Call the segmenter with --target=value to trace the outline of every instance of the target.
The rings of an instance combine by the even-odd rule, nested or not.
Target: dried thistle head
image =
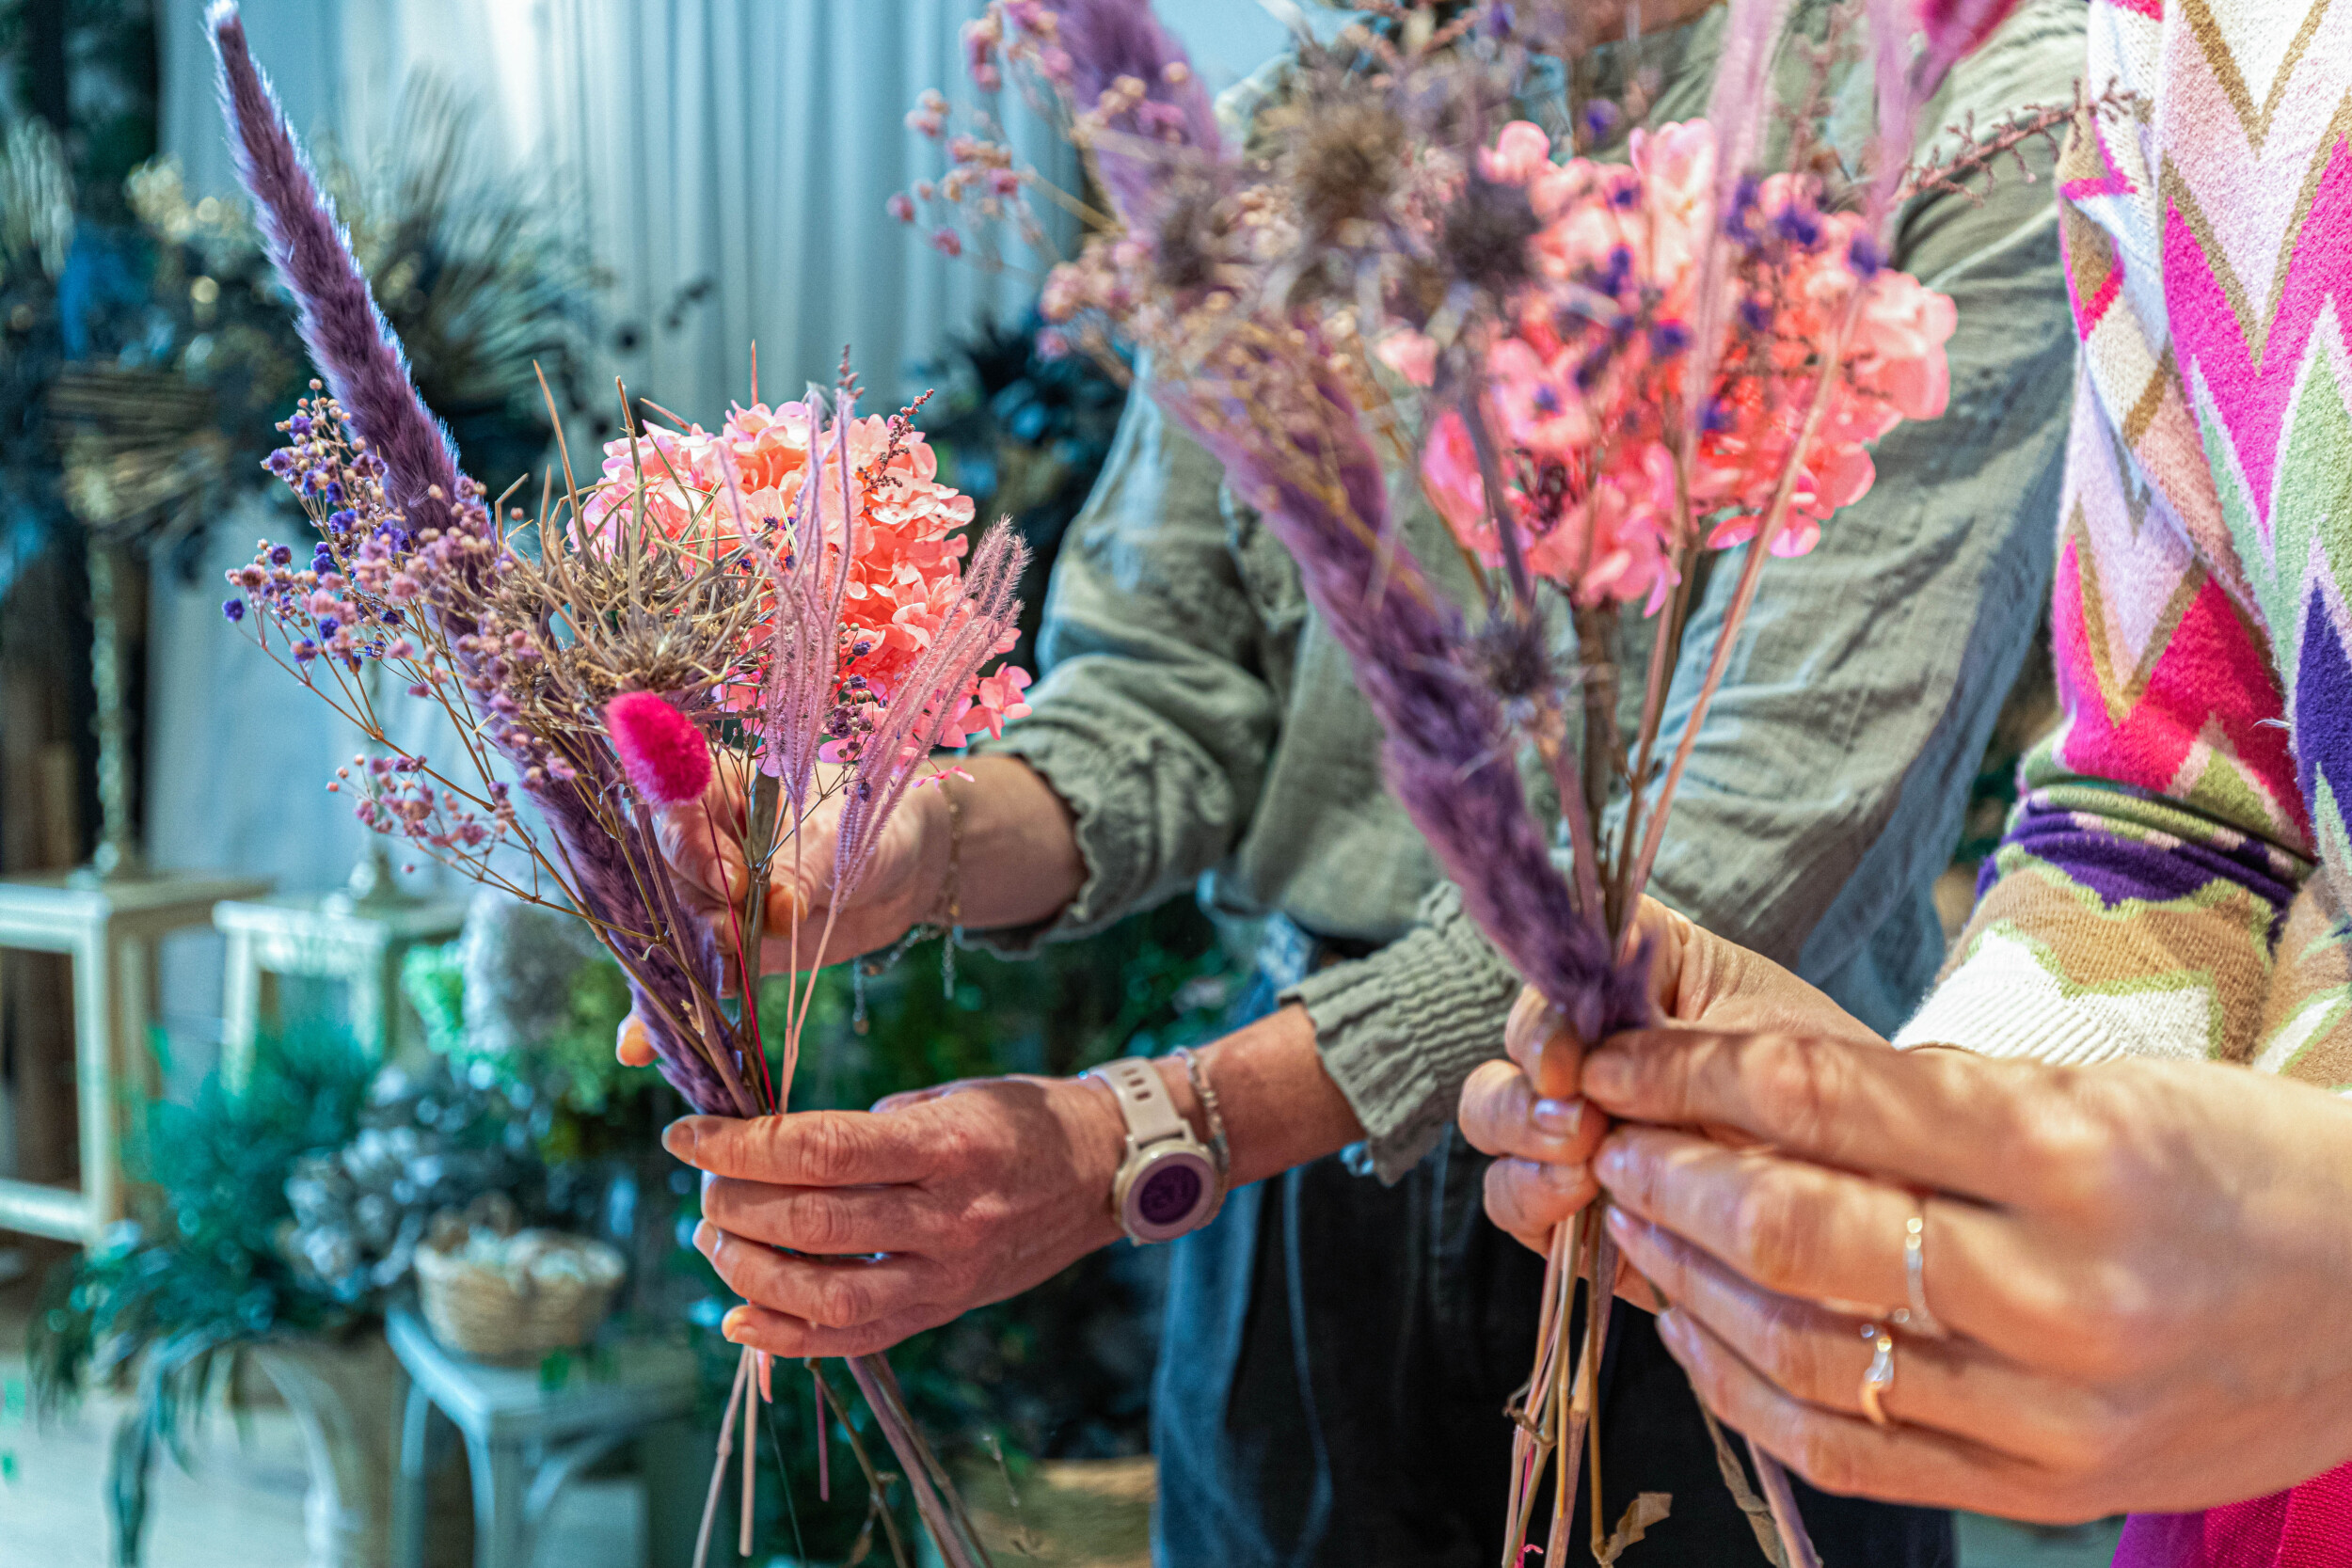
[[[1158,284],[1178,298],[1192,298],[1216,285],[1225,265],[1232,257],[1232,228],[1216,185],[1204,176],[1184,177],[1167,201],[1153,242],[1153,274]]]
[[[1464,641],[1463,660],[1475,680],[1512,708],[1555,690],[1557,680],[1548,630],[1540,614],[1520,615],[1505,606],[1492,606],[1484,623]]]
[[[503,685],[533,729],[543,734],[591,732],[600,729],[602,710],[615,695],[633,690],[665,693],[691,713],[712,707],[722,688],[743,681],[759,622],[770,607],[766,579],[744,549],[723,552],[712,557],[651,530],[623,530],[615,540],[580,548],[549,547],[537,561],[515,550],[484,606],[483,625],[529,657],[507,658]],[[541,540],[561,539],[561,525],[542,525]]]
[[[1276,168],[1277,178],[1289,188],[1307,239],[1325,243],[1350,240],[1349,225],[1376,223],[1404,178],[1413,150],[1407,127],[1385,90],[1359,78],[1345,78],[1333,88],[1309,92],[1284,118],[1292,119]]]
[[[1499,300],[1533,278],[1528,246],[1542,226],[1522,186],[1488,180],[1473,166],[1458,195],[1444,212],[1438,237],[1438,258],[1453,277]]]

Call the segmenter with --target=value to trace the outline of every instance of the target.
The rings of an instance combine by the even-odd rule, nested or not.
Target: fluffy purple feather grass
[[[241,181],[258,203],[257,218],[274,263],[297,302],[297,328],[331,394],[347,409],[358,430],[387,466],[391,498],[417,529],[453,524],[459,474],[456,452],[447,432],[417,397],[404,350],[373,299],[368,281],[350,251],[348,239],[270,88],[250,55],[241,20],[231,0],[218,0],[206,12],[217,59],[224,113],[234,131],[232,149]]]
[[[1384,762],[1391,787],[1461,893],[1467,911],[1519,974],[1559,1009],[1581,1037],[1591,1040],[1649,1022],[1646,951],[1620,966],[1604,933],[1580,913],[1530,809],[1497,698],[1465,671],[1458,656],[1466,639],[1460,613],[1426,591],[1419,563],[1388,526],[1388,493],[1382,470],[1345,389],[1326,372],[1314,380],[1320,404],[1279,433],[1265,429],[1266,410],[1201,406],[1200,385],[1161,388],[1162,404],[1224,464],[1230,481],[1262,514],[1300,564],[1308,594],[1350,656],[1358,684],[1384,724]],[[1299,477],[1319,472],[1336,477],[1338,494],[1329,500]]]
[[[423,404],[396,336],[378,309],[342,227],[250,52],[233,0],[217,0],[206,12],[235,160],[277,269],[296,301],[298,327],[323,380],[386,468],[387,492],[417,530],[467,527],[456,452],[445,429]],[[658,923],[630,867],[660,883],[667,873],[652,836],[641,827],[624,827],[625,843],[606,832],[590,811],[580,790],[615,784],[608,760],[597,753],[590,763],[596,773],[574,784],[525,790],[556,835],[588,912],[625,929],[648,930]],[[695,1017],[691,982],[682,965],[692,964],[714,993],[721,974],[717,945],[699,922],[672,923],[684,949],[660,949],[626,966],[642,1002],[656,998],[680,1018]],[[750,1108],[691,1044],[672,1037],[659,1007],[644,1005],[664,1077],[699,1111],[745,1114]],[[470,627],[443,621],[452,644]],[[657,886],[657,899],[675,891]]]
[[[1097,143],[1096,163],[1102,179],[1120,211],[1132,218],[1147,211],[1165,183],[1165,164],[1181,152],[1214,164],[1220,156],[1221,141],[1209,94],[1183,50],[1159,23],[1148,0],[1067,0],[1057,10],[1057,39],[1073,64],[1069,87],[1078,108],[1091,108],[1116,81],[1128,76],[1145,84],[1147,119],[1139,124],[1132,115],[1117,128],[1127,134]],[[1168,81],[1170,66],[1180,67],[1177,82]],[[1145,140],[1167,151],[1147,151]],[[1162,134],[1168,130],[1177,134],[1172,142]]]

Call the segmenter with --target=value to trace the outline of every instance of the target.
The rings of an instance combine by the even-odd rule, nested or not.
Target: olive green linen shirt
[[[1680,786],[1651,891],[1704,926],[1795,968],[1864,1020],[1891,1033],[1928,988],[1944,951],[1930,888],[1955,847],[1968,786],[2046,595],[2073,350],[2045,148],[2032,148],[2033,183],[2010,169],[1978,200],[1947,193],[1917,198],[1902,215],[1894,263],[1957,302],[1947,415],[1899,426],[1875,449],[1879,478],[1867,496],[1832,519],[1808,556],[1771,562]],[[1363,1123],[1375,1168],[1395,1180],[1442,1132],[1471,1068],[1496,1053],[1518,980],[1471,925],[1380,772],[1380,730],[1333,635],[1307,603],[1295,564],[1258,518],[1225,494],[1219,466],[1140,393],[1132,399],[1104,471],[1067,539],[1051,580],[1031,714],[979,749],[1025,759],[1069,804],[1089,876],[1074,900],[1046,926],[981,937],[1004,951],[1088,933],[1198,884],[1212,912],[1244,918],[1280,915],[1316,936],[1387,944],[1370,957],[1313,973],[1284,992],[1309,1008],[1325,1064]],[[2000,123],[2018,106],[2069,101],[2084,45],[2077,0],[2036,0],[1956,72],[1928,123]],[[1653,121],[1702,116],[1724,14],[1720,8],[1644,47],[1658,78]],[[1470,578],[1409,473],[1391,483],[1401,528],[1431,574],[1467,598]],[[1712,574],[1674,677],[1665,732],[1680,733],[1737,572]],[[1650,626],[1629,612],[1620,657],[1629,731],[1637,714]],[[1846,70],[1836,82],[1831,126],[1867,126],[1867,72]]]

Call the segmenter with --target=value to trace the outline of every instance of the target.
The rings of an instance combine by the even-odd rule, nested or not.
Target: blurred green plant
[[[185,1443],[209,1398],[236,1399],[238,1359],[245,1349],[278,1334],[334,1334],[355,1322],[354,1308],[304,1283],[277,1243],[291,1216],[284,1180],[300,1156],[342,1145],[358,1126],[372,1068],[344,1036],[305,1029],[262,1043],[244,1085],[233,1087],[215,1072],[187,1106],[154,1101],[140,1109],[125,1149],[131,1174],[157,1189],[157,1217],[151,1229],[126,1220],[96,1246],[52,1271],[28,1333],[26,1357],[35,1410],[55,1412],[92,1383],[134,1389],[135,1413],[117,1429],[106,1493],[119,1563],[135,1563],[143,1532],[149,1479],[159,1449],[185,1462]]]

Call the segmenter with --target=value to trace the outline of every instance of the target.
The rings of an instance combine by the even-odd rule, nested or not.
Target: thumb
[[[771,862],[768,924],[771,932],[783,932],[795,920],[804,921],[828,910],[832,901],[840,824],[841,798],[838,794],[818,803],[799,825],[790,841],[783,845]]]
[[[730,800],[714,799],[722,786],[716,784],[699,800],[664,809],[655,819],[660,848],[686,899],[700,912],[708,913],[724,908],[747,878],[741,844],[728,823],[739,815]]]

